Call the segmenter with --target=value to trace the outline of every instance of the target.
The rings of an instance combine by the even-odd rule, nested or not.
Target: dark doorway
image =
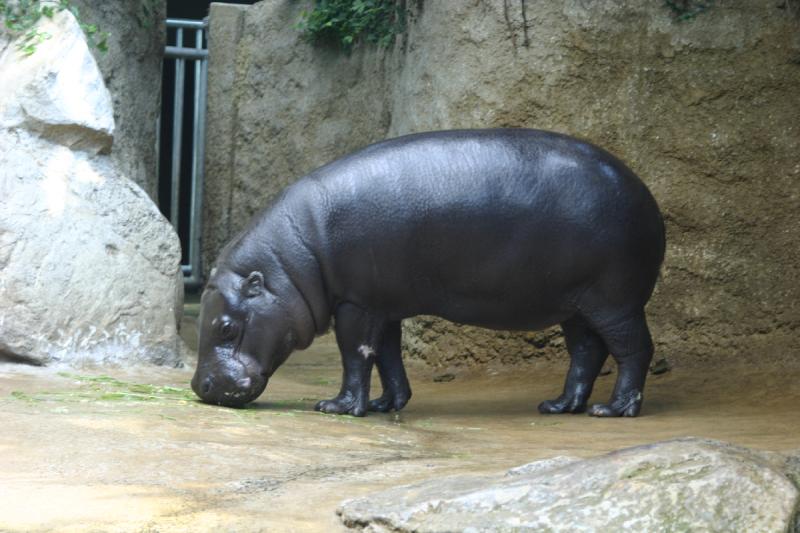
[[[208,14],[208,10],[211,2],[202,0],[167,0],[167,18],[204,19]],[[224,0],[218,3],[245,4],[252,5],[258,0],[227,1]]]
[[[185,61],[183,99],[184,104],[181,122],[180,169],[179,173],[178,218],[177,230],[182,246],[182,264],[187,265],[190,261],[189,252],[192,175],[194,128],[193,103],[195,99],[195,69],[199,67],[194,61]],[[170,219],[170,208],[172,201],[173,133],[174,128],[173,117],[175,98],[176,79],[175,60],[164,60],[162,75],[162,95],[159,150],[159,165],[158,204],[163,214]],[[185,19],[201,21],[208,15],[210,0],[167,0],[167,19]],[[195,33],[191,31],[184,31],[184,46],[195,47]],[[168,29],[167,41],[168,45],[174,46],[176,42],[176,29]],[[258,0],[244,0],[221,2],[235,4],[253,4]]]

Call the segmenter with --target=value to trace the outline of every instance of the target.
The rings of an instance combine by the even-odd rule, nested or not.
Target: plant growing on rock
[[[665,0],[664,4],[671,12],[674,18],[679,21],[691,20],[701,13],[707,10],[714,5],[714,0]]]
[[[382,47],[387,47],[392,43],[396,35],[404,31],[406,19],[406,7],[404,1],[392,0],[315,0],[314,6],[302,12],[297,27],[310,42],[319,43],[327,42],[336,44],[347,52],[355,45],[362,42],[372,43]]]
[[[15,37],[22,36],[16,47],[27,56],[33,54],[36,50],[37,45],[51,37],[48,33],[40,31],[37,27],[37,23],[43,18],[51,18],[57,13],[63,11],[70,11],[75,17],[86,35],[88,45],[102,52],[107,51],[108,32],[101,31],[96,25],[87,23],[82,20],[79,9],[68,0],[0,0],[0,9],[5,27]]]

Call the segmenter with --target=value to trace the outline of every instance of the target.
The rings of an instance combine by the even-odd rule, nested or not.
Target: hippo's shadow
[[[244,410],[265,411],[274,412],[303,411],[314,412],[314,406],[318,400],[309,398],[301,398],[299,399],[275,400],[260,400],[249,403],[242,408]]]

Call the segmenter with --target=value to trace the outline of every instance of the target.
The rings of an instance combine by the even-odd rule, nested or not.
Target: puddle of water
[[[0,366],[0,480],[0,530],[152,530],[165,531],[259,530],[341,531],[334,510],[340,501],[394,485],[452,473],[497,471],[545,457],[557,455],[589,456],[628,446],[688,435],[720,439],[756,448],[783,451],[800,448],[800,368],[729,368],[722,377],[717,369],[678,369],[649,379],[643,416],[635,419],[594,419],[584,415],[542,416],[535,409],[539,401],[559,393],[566,365],[527,367],[519,372],[456,373],[451,381],[434,381],[434,375],[410,364],[414,398],[402,413],[373,414],[361,419],[314,413],[314,402],[337,393],[341,371],[334,342],[324,337],[308,350],[295,355],[275,374],[265,395],[248,409],[225,409],[196,402],[188,386],[192,369],[141,368],[121,371],[68,371]],[[614,374],[599,379],[595,398],[606,399],[613,385]]]

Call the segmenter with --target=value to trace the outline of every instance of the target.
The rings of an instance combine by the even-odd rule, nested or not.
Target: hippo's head
[[[240,407],[257,398],[265,389],[269,378],[277,367],[283,363],[294,348],[293,336],[287,313],[277,298],[265,288],[263,273],[255,271],[245,277],[230,271],[213,273],[202,295],[199,328],[198,364],[192,383],[193,390],[205,402],[225,406]]]

